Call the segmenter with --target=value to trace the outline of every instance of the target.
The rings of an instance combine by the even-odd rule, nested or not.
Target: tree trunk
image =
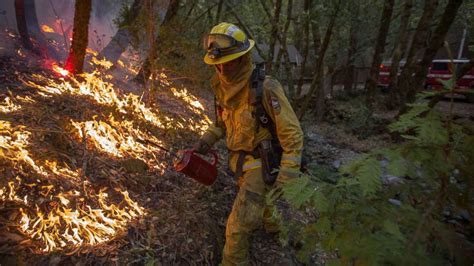
[[[152,64],[156,59],[161,40],[159,34],[158,34],[154,40],[152,46],[149,51],[146,59],[142,65],[138,73],[134,79],[137,83],[143,84],[147,81],[152,73]],[[164,26],[171,22],[176,15],[178,11],[179,7],[179,0],[171,0],[168,6],[167,12],[164,19],[161,24],[160,27]]]
[[[78,74],[82,72],[83,68],[84,59],[88,42],[88,32],[90,16],[92,7],[91,6],[91,0],[76,0],[75,5],[74,23],[73,32],[73,37],[72,44],[70,50],[69,56],[68,56],[65,68],[73,74]]]
[[[285,56],[290,56],[288,55],[287,44],[287,35],[290,23],[292,18],[291,17],[293,2],[292,0],[288,0],[287,9],[287,17],[285,23],[281,32],[279,32],[280,37],[279,40],[279,49],[276,60],[275,61],[275,72],[279,74],[279,69],[281,65],[282,61],[282,58],[284,61]]]
[[[279,23],[281,10],[282,0],[276,0],[275,4],[273,20],[270,36],[269,47],[267,59],[267,68],[266,68],[269,73],[273,72],[272,71],[275,48],[278,36],[280,32],[279,31],[278,25]],[[280,45],[281,47],[281,43],[280,41]]]
[[[226,8],[232,15],[237,21],[242,30],[244,31],[249,39],[256,40],[253,36],[252,32],[250,30],[246,25],[246,24],[238,14],[237,12],[233,10],[232,6],[226,2],[225,1],[226,7]],[[258,45],[255,45],[254,47],[259,55],[260,57],[265,58],[265,56],[263,52]]]
[[[398,34],[396,40],[396,45],[394,49],[391,62],[391,66],[389,78],[389,83],[388,87],[390,96],[388,102],[388,108],[392,109],[399,105],[398,95],[397,91],[398,91],[397,85],[398,81],[398,75],[399,71],[400,61],[402,57],[405,52],[406,48],[408,42],[406,41],[407,37],[408,29],[409,22],[413,5],[413,0],[405,0],[404,4],[403,13],[400,19],[400,25]]]
[[[400,102],[400,106],[404,106],[407,101],[407,99],[410,90],[416,90],[413,88],[412,75],[415,72],[417,63],[416,56],[417,51],[422,50],[425,46],[426,41],[428,37],[428,31],[438,4],[438,0],[425,0],[424,6],[423,13],[417,26],[412,42],[406,58],[406,62],[404,67],[401,73],[397,84]]]
[[[41,57],[46,58],[51,58],[55,60],[59,61],[60,57],[51,45],[47,41],[40,28],[37,17],[36,10],[35,0],[24,0],[25,13],[28,32],[31,40],[32,38],[36,47],[39,52]]]
[[[320,80],[322,76],[323,72],[323,67],[324,57],[330,42],[337,16],[339,12],[341,4],[341,0],[339,0],[336,4],[335,8],[328,25],[322,45],[318,55],[316,65],[316,69],[311,85],[309,92],[306,96],[300,109],[298,113],[298,117],[301,121],[311,101],[312,96],[318,87],[316,94],[317,99],[316,108],[316,122],[320,122],[323,117],[325,108],[324,105],[324,86],[320,86]]]
[[[25,0],[25,11],[28,28],[29,31],[34,37],[39,38],[42,34],[38,21],[37,17],[36,10],[35,0]]]
[[[299,78],[296,90],[295,97],[291,99],[293,101],[293,105],[296,98],[300,97],[304,81],[304,77],[307,60],[309,52],[309,37],[310,31],[309,33],[310,23],[310,14],[311,0],[305,0],[304,3],[303,36],[303,47],[302,62],[300,68]]]
[[[304,35],[300,33],[304,33],[304,26],[306,18],[306,13],[304,6],[307,0],[303,0],[305,1],[297,1],[297,4],[294,5],[296,14],[301,14],[303,15],[295,16],[293,23],[292,37],[293,43],[295,47],[298,51],[302,51],[304,49],[303,45],[304,39],[303,41]]]
[[[222,8],[224,1],[225,0],[219,0],[218,7],[216,12],[216,16],[215,23],[213,24],[218,25],[216,24],[220,23],[220,17],[222,12]]]
[[[130,44],[130,34],[128,26],[135,21],[139,14],[144,2],[143,0],[134,0],[126,20],[121,23],[118,30],[111,40],[103,50],[99,53],[98,58],[104,58],[109,61],[113,63],[117,62],[117,61]]]
[[[347,56],[346,68],[344,72],[344,79],[343,84],[345,93],[349,95],[353,93],[354,75],[355,65],[354,67],[355,60],[355,56],[357,48],[357,35],[358,23],[357,19],[359,15],[359,4],[353,4],[349,6],[353,12],[350,23],[349,36],[349,44]]]
[[[287,18],[285,23],[283,32],[281,37],[282,39],[281,47],[279,55],[279,60],[277,60],[277,66],[279,66],[281,57],[283,57],[285,70],[286,71],[288,91],[288,95],[291,100],[294,96],[293,73],[291,69],[291,65],[290,58],[287,47],[287,36],[290,23],[291,22],[293,2],[292,0],[288,0],[287,9]]]
[[[375,48],[374,57],[373,55],[372,65],[370,70],[369,79],[367,83],[367,94],[366,103],[369,110],[373,110],[373,106],[375,101],[375,96],[379,74],[379,67],[382,60],[382,56],[384,52],[388,31],[391,23],[391,17],[393,12],[394,0],[385,0],[384,8],[383,10]]]
[[[25,12],[25,1],[23,0],[15,0],[14,4],[15,6],[15,12],[17,24],[17,28],[20,35],[21,40],[24,47],[25,48],[36,53],[38,52],[33,49],[33,48],[28,31]]]
[[[431,64],[433,59],[437,52],[442,46],[446,35],[456,16],[458,10],[462,3],[462,0],[450,0],[446,6],[443,14],[440,21],[428,43],[429,45],[425,51],[421,61],[416,69],[415,74],[413,78],[412,84],[413,90],[408,91],[407,98],[407,102],[413,102],[415,98],[417,92],[419,88],[421,88],[428,72],[429,67]]]
[[[161,25],[165,25],[169,23],[177,14],[179,9],[180,0],[170,0],[166,14],[164,19]]]

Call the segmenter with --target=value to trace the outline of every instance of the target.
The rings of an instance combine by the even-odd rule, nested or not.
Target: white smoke
[[[89,28],[89,47],[99,52],[110,40],[117,30],[117,27],[113,21],[119,14],[122,4],[128,0],[111,1],[92,0],[92,10]],[[63,30],[69,38],[72,34],[75,0],[35,0],[36,9],[39,25],[47,25],[53,28],[58,36],[52,33],[46,33],[46,38],[51,38],[64,43]],[[14,0],[2,0],[0,3],[0,29],[4,31],[6,28],[17,33],[17,28],[15,15]],[[63,27],[61,31],[56,19],[60,19]],[[2,41],[0,52],[7,49]]]

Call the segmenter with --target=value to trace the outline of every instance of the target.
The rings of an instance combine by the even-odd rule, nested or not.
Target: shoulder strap
[[[258,126],[266,127],[266,128],[270,126],[272,121],[269,117],[262,103],[263,99],[263,85],[265,78],[265,74],[264,63],[259,63],[261,64],[257,64],[252,73],[251,80],[251,88],[249,96],[249,100],[250,104],[256,106],[255,113],[254,113],[257,118],[257,122]]]

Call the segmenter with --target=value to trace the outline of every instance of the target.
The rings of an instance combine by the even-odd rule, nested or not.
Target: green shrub
[[[311,255],[320,250],[332,255],[331,263],[346,265],[378,265],[382,264],[405,265],[445,265],[451,263],[457,265],[472,265],[474,252],[472,242],[473,226],[468,217],[473,215],[474,200],[472,195],[474,166],[474,133],[471,127],[454,124],[451,114],[444,115],[429,107],[426,98],[440,92],[420,94],[417,102],[411,105],[411,109],[388,128],[392,131],[400,134],[406,141],[393,147],[377,150],[365,155],[341,170],[337,183],[327,181],[327,177],[306,175],[294,180],[283,187],[283,197],[297,210],[306,214],[308,222],[294,221],[286,223],[285,235],[292,235],[303,244],[298,254],[301,260],[308,261]],[[381,177],[384,173],[399,177],[399,181],[391,184],[383,184]],[[461,211],[467,214],[462,222],[458,215]],[[448,82],[444,85],[450,90],[452,82]],[[381,163],[382,158],[388,163]]]

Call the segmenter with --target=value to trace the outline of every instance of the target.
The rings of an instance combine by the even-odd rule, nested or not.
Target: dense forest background
[[[156,147],[157,143],[175,150],[187,148],[212,121],[214,106],[209,82],[215,70],[203,63],[202,37],[217,23],[225,21],[239,25],[257,44],[251,54],[255,62],[265,62],[266,72],[281,82],[305,130],[305,155],[309,161],[307,172],[267,199],[276,202],[285,223],[278,237],[257,234],[252,249],[252,263],[269,265],[335,264],[440,264],[473,265],[473,240],[474,107],[472,103],[474,83],[462,88],[458,82],[472,73],[474,65],[474,0],[369,0],[365,1],[275,0],[168,0],[67,0],[14,0],[0,3],[0,64],[0,97],[0,174],[5,177],[0,183],[0,261],[18,264],[37,259],[43,264],[65,263],[116,262],[147,264],[219,264],[224,238],[225,222],[237,187],[226,167],[224,142],[218,145],[221,162],[218,183],[209,189],[173,172],[169,157]],[[445,59],[448,72],[436,90],[426,83],[434,59]],[[381,87],[380,76],[384,66],[390,66],[387,84]],[[74,234],[57,230],[70,225]],[[453,60],[463,60],[463,64],[455,64]]]

